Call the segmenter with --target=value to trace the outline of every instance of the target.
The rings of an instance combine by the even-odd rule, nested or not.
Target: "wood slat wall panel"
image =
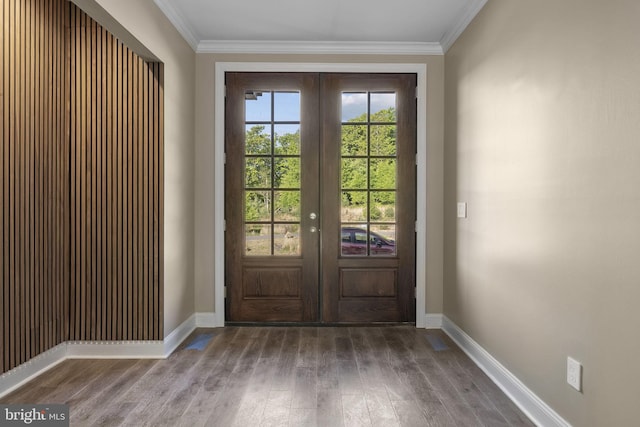
[[[0,0],[0,204],[0,332],[0,374],[67,340],[163,340],[163,149],[163,64],[145,62],[74,5],[64,0]]]
[[[69,69],[75,70],[76,87],[69,92],[74,110],[72,115],[71,158],[74,162],[71,187],[76,189],[76,199],[71,202],[76,228],[69,248],[76,261],[71,272],[76,286],[71,298],[70,340],[163,340],[162,313],[162,276],[155,271],[161,271],[161,199],[163,195],[162,152],[162,65],[145,62],[75,6],[70,5],[69,38],[75,54],[70,57]],[[157,195],[159,202],[153,203],[149,194]]]

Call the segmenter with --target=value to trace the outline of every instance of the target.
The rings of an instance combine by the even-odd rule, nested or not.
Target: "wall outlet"
[[[457,218],[467,218],[467,203],[465,202],[458,202],[457,205]]]
[[[567,359],[567,383],[577,390],[577,391],[581,391],[582,387],[581,385],[582,375],[582,366],[579,362],[569,356]]]

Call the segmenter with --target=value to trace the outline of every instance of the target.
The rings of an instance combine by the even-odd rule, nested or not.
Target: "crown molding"
[[[443,53],[446,53],[468,26],[479,12],[484,7],[488,0],[472,0],[464,13],[455,25],[450,28],[443,36],[440,41],[440,44],[443,50]]]
[[[420,42],[338,42],[316,41],[253,41],[231,40],[202,40],[197,47],[196,53],[234,53],[257,54],[371,54],[398,55],[443,55],[444,51],[440,43]]]
[[[176,9],[170,0],[154,0],[155,3],[161,10],[173,25],[192,48],[195,52],[198,47],[199,37],[196,32],[188,22],[186,18]]]

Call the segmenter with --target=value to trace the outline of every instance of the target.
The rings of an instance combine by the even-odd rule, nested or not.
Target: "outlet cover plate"
[[[567,359],[567,383],[579,392],[582,388],[581,382],[582,378],[582,366],[579,362],[569,356]]]

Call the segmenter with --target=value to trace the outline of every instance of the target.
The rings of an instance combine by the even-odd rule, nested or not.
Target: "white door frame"
[[[279,72],[390,73],[416,73],[418,82],[417,95],[417,178],[416,267],[416,327],[426,328],[426,307],[425,303],[426,289],[426,202],[427,131],[426,127],[427,119],[427,69],[426,64],[386,64],[364,63],[282,63],[260,62],[216,62],[215,67],[215,156],[214,165],[215,175],[214,192],[215,208],[214,231],[215,238],[213,255],[215,271],[214,281],[215,295],[215,322],[218,327],[224,326],[225,314],[224,280],[225,276],[224,237],[225,224],[224,217],[224,202],[225,180],[224,165],[225,153],[224,149],[225,131],[225,72]]]

